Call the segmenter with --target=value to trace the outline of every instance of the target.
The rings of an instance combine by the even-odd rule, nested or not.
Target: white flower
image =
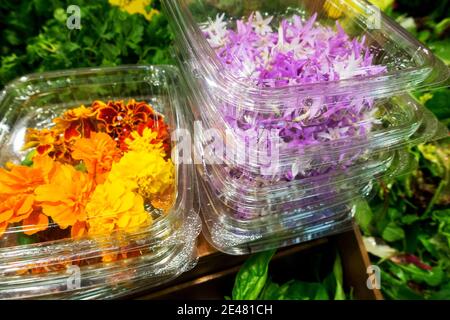
[[[259,11],[257,11],[255,17],[256,18],[253,22],[253,26],[255,30],[255,32],[259,34],[264,36],[268,33],[272,32],[272,28],[270,26],[271,21],[273,20],[273,16],[270,16],[266,19],[264,19]]]
[[[372,108],[372,109],[363,113],[361,121],[368,124],[379,124],[381,123],[381,119],[378,119],[377,116],[378,108]]]
[[[226,25],[228,24],[224,21],[225,17],[224,13],[221,15],[217,14],[216,18],[214,21],[210,19],[207,23],[201,26],[200,27],[203,32],[207,33],[208,37],[208,41],[212,47],[219,47],[225,44],[225,40],[227,35],[227,30]]]
[[[277,45],[273,48],[279,52],[284,53],[285,53],[297,50],[300,44],[300,38],[294,38],[290,43],[286,41],[285,42],[284,30],[282,26],[281,24],[278,30],[278,38]]]
[[[268,66],[271,60],[271,52],[269,48],[264,48],[260,53],[260,57],[262,61],[262,65],[267,66]]]
[[[382,244],[378,244],[375,238],[371,237],[363,237],[363,242],[367,251],[372,254],[380,258],[384,259],[389,258],[397,254],[397,250],[387,245]]]
[[[343,134],[345,134],[348,130],[347,126],[343,128],[330,128],[325,132],[318,133],[318,137],[323,139],[326,140],[332,141],[333,140],[337,140],[341,138]]]
[[[351,78],[358,75],[363,75],[365,71],[361,69],[361,65],[362,61],[361,57],[357,59],[356,60],[355,55],[353,52],[352,55],[342,61],[335,61],[334,66],[334,71],[339,75],[339,79],[342,80]]]
[[[292,176],[295,177],[299,174],[306,175],[306,173],[310,168],[311,170],[311,159],[304,159],[300,160],[297,160],[292,164],[291,169]]]

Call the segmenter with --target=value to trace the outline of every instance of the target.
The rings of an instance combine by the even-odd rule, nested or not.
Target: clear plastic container
[[[196,262],[196,239],[200,231],[200,221],[198,215],[195,174],[192,164],[178,163],[178,146],[169,139],[167,147],[172,150],[172,160],[174,164],[174,185],[172,205],[163,210],[147,206],[145,210],[152,219],[152,223],[144,223],[135,228],[113,230],[78,236],[73,225],[65,228],[52,218],[46,226],[42,221],[24,220],[10,222],[0,237],[0,299],[32,298],[58,298],[71,299],[116,298],[170,280],[193,267]],[[24,148],[27,128],[43,129],[52,128],[51,119],[61,116],[65,111],[82,105],[89,106],[95,101],[128,101],[132,99],[151,105],[154,111],[149,118],[147,127],[155,130],[166,124],[169,131],[189,128],[186,121],[184,92],[177,69],[169,66],[125,66],[112,68],[81,69],[29,75],[10,83],[0,94],[0,164],[9,168],[9,163],[21,163],[28,155]],[[87,223],[90,229],[94,220],[113,218],[105,213],[88,216]],[[131,104],[133,116],[140,109]],[[4,191],[5,179],[0,181],[0,191]],[[67,180],[67,184],[76,184],[76,180]],[[33,212],[42,202],[35,202]],[[19,192],[38,193],[31,189]],[[80,198],[72,197],[73,201],[81,201]]]
[[[281,162],[291,163],[300,156],[318,155],[333,153],[341,156],[345,148],[352,154],[354,149],[363,146],[376,146],[385,147],[392,140],[403,140],[406,132],[381,127],[376,121],[393,103],[382,99],[413,89],[437,86],[448,84],[449,69],[426,48],[411,37],[397,24],[381,13],[379,17],[379,26],[372,28],[373,7],[364,1],[307,1],[233,1],[225,3],[215,1],[185,0],[179,1],[165,0],[164,4],[177,36],[177,52],[181,60],[181,65],[198,105],[196,120],[203,120],[205,127],[220,129],[223,135],[229,129],[237,147],[234,152],[239,153],[244,137],[257,136],[260,129],[275,130],[279,138],[283,140],[277,148]],[[356,68],[348,78],[304,83],[296,83],[296,78],[290,78],[287,85],[256,84],[251,78],[231,72],[229,66],[220,60],[201,29],[206,23],[216,20],[216,25],[224,24],[229,29],[236,30],[237,21],[243,17],[249,17],[254,12],[273,17],[270,26],[274,31],[282,19],[291,19],[295,15],[302,19],[305,26],[309,25],[306,21],[316,14],[315,26],[328,26],[332,32],[341,32],[335,24],[339,22],[350,43],[357,39],[363,42],[362,46],[373,59],[372,65],[384,67],[386,71],[375,75],[365,75],[365,68]],[[241,57],[239,49],[229,59],[229,64],[239,63]],[[420,121],[406,122],[413,131]],[[266,148],[260,154],[254,150],[250,156],[265,156]],[[246,68],[237,68],[232,70],[239,72]],[[225,13],[224,22],[219,21]]]
[[[274,211],[270,212],[273,207],[270,202],[270,194],[265,205],[252,207],[247,203],[234,204],[230,202],[226,194],[220,197],[208,179],[202,178],[203,194],[207,196],[201,203],[204,225],[203,232],[208,241],[218,250],[231,254],[245,254],[294,244],[342,232],[351,227],[356,203],[362,198],[370,198],[373,194],[373,180],[349,183],[338,188],[324,184],[329,187],[329,192],[315,194],[310,200],[303,197],[296,201],[298,188],[294,186],[286,192],[285,202],[279,204]],[[397,154],[389,172],[386,176],[393,177],[405,174],[414,168],[415,161],[409,153],[403,151]],[[201,179],[203,173],[199,169],[198,173]]]
[[[248,97],[247,101],[256,102],[248,108],[252,111],[273,110],[273,103],[286,107],[285,99],[289,97],[323,97],[325,93],[335,95],[354,93],[361,93],[366,97],[382,97],[393,96],[401,92],[422,87],[438,86],[448,81],[449,71],[445,64],[433,55],[431,51],[405,31],[402,27],[364,0],[278,0],[246,1],[238,0],[223,2],[212,0],[164,0],[163,4],[172,24],[180,50],[187,54],[196,65],[192,72],[206,77],[212,84],[218,95],[225,93],[224,98],[229,97],[233,105],[236,97]],[[202,26],[211,21],[222,21],[216,19],[224,14],[223,23],[226,28],[237,31],[237,21],[243,17],[247,18],[254,12],[260,12],[264,18],[274,17],[268,25],[275,31],[283,19],[291,19],[295,14],[303,21],[304,33],[312,26],[304,23],[315,15],[315,24],[336,29],[336,21],[351,39],[365,39],[364,43],[373,57],[373,65],[385,66],[386,72],[374,75],[365,73],[364,67],[356,68],[346,79],[315,81],[305,84],[296,83],[296,78],[289,78],[286,85],[273,87],[270,82],[256,85],[246,73],[244,68],[231,71],[224,65],[211,45],[206,38]],[[239,62],[239,52],[235,52],[229,57],[230,63]]]
[[[347,167],[360,163],[374,157],[387,150],[393,150],[415,145],[445,136],[448,132],[432,113],[412,98],[407,95],[390,99],[383,104],[379,106],[380,114],[377,120],[379,127],[356,139],[339,139],[313,146],[305,147],[289,146],[290,156],[285,158],[273,143],[270,148],[259,154],[260,148],[256,145],[246,145],[230,140],[230,135],[220,136],[226,143],[225,147],[217,150],[211,142],[214,135],[223,132],[214,127],[206,127],[202,117],[197,121],[201,121],[202,129],[196,130],[197,157],[207,164],[224,164],[230,167],[229,171],[235,168],[245,176],[260,176],[272,181],[283,181],[295,179],[295,176],[304,177],[322,172],[326,172],[334,168]],[[201,110],[201,103],[194,103],[192,109]],[[213,134],[207,132],[206,129],[214,129]]]

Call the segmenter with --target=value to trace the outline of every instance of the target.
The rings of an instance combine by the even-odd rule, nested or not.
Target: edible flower
[[[98,133],[92,132],[89,138],[83,138],[76,141],[73,147],[72,157],[76,160],[82,160],[90,177],[98,184],[105,182],[107,176],[111,169],[113,163],[118,161],[123,153],[117,148],[116,142],[107,134],[102,132]]]

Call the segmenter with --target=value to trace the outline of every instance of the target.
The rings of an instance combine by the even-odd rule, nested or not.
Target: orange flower
[[[96,112],[91,108],[87,108],[83,105],[80,107],[68,110],[60,117],[53,120],[56,125],[56,129],[64,133],[64,139],[67,141],[77,137],[84,137],[89,138],[92,131],[96,131]]]
[[[110,171],[113,163],[119,160],[121,156],[121,151],[117,149],[117,144],[110,136],[104,133],[98,133],[92,132],[90,138],[83,138],[76,141],[73,148],[72,157],[77,160],[82,160],[84,163],[88,172],[93,180],[98,184],[105,182],[107,175]]]
[[[125,139],[129,137],[132,132],[137,130],[140,125],[146,126],[150,121],[152,123],[162,118],[162,116],[156,113],[148,103],[144,102],[137,102],[133,99],[130,99],[126,105],[123,101],[111,101],[106,104],[100,101],[94,102],[92,106],[93,110],[97,111],[97,118],[100,122],[99,127],[104,128],[106,132],[119,141],[119,145],[122,150],[126,151]],[[165,125],[163,121],[161,122]],[[143,126],[141,132],[144,128]]]
[[[24,195],[19,194],[15,196],[11,196],[1,201],[0,206],[0,236],[4,233],[9,224],[12,223],[20,222],[28,218],[32,214],[33,210],[34,197],[31,195],[22,194]]]
[[[48,219],[35,205],[35,199],[34,192],[37,187],[47,183],[55,171],[55,164],[48,156],[35,156],[33,159],[33,167],[19,166],[12,166],[11,170],[0,169],[0,203],[0,236],[4,233],[9,224],[21,222],[25,226],[24,232],[30,235],[46,229],[48,225]]]
[[[32,129],[28,129],[25,139],[25,144],[22,150],[26,150],[32,148],[36,148],[37,153],[40,155],[47,155],[53,159],[58,159],[67,161],[71,160],[70,152],[70,148],[71,142],[65,141],[61,133],[56,130],[43,129],[43,130]]]
[[[69,165],[60,165],[58,169],[50,179],[49,183],[38,187],[35,191],[36,199],[41,205],[43,213],[52,218],[54,222],[58,224],[62,230],[70,226],[74,226],[78,222],[84,222],[86,219],[85,207],[93,188],[93,183],[85,173],[78,171],[73,167]]]
[[[32,235],[38,232],[46,230],[48,227],[49,220],[47,216],[45,215],[39,210],[34,209],[30,215],[26,218],[24,219],[22,223],[23,227],[22,228],[24,233],[28,235]]]

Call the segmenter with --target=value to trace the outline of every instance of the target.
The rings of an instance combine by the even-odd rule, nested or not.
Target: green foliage
[[[338,300],[345,300],[346,296],[343,287],[343,274],[340,256],[336,253],[336,258],[334,263],[332,272],[321,282],[310,282],[295,280],[291,280],[281,285],[274,282],[268,277],[268,265],[275,251],[268,251],[266,252],[258,253],[251,256],[244,264],[241,268],[236,278],[233,290],[233,300],[327,300],[331,299]]]
[[[424,144],[410,150],[419,163],[418,169],[408,175],[392,181],[380,181],[380,194],[369,204],[357,203],[356,218],[364,235],[382,239],[384,248],[388,247],[399,254],[386,260],[381,259],[373,261],[382,268],[381,285],[384,296],[391,299],[450,299],[450,142],[450,138],[436,143]],[[396,1],[396,7],[387,8],[387,12],[421,41],[426,43],[440,58],[449,63],[450,42],[448,36],[450,29],[450,4],[448,0],[434,2],[414,1]],[[450,89],[444,88],[433,92],[415,93],[419,100],[445,124],[450,127]]]
[[[169,49],[172,39],[166,18],[161,14],[154,15],[151,21],[147,21],[143,15],[124,12],[120,8],[110,5],[107,0],[46,1],[38,0],[30,1],[9,1],[0,3],[0,53],[1,57],[0,76],[0,88],[12,79],[27,73],[81,67],[114,66],[124,64],[154,64],[171,63],[171,58]],[[67,14],[65,10],[71,4],[78,5],[81,10],[81,29],[69,30],[66,25]],[[151,6],[160,7],[159,1],[153,1]]]
[[[268,265],[276,250],[272,250],[255,254],[248,259],[240,270],[236,278],[235,284],[232,295],[233,300],[255,300],[260,294],[263,289],[267,279],[268,273]]]

